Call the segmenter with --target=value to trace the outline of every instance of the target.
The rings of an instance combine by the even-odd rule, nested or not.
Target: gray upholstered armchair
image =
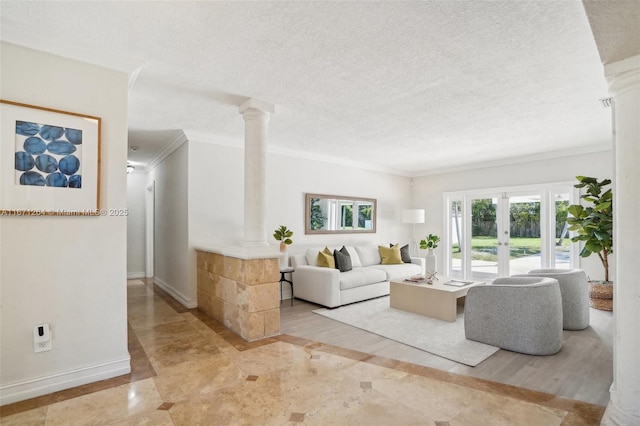
[[[529,271],[527,275],[513,275],[516,276],[531,276],[552,278],[558,280],[562,297],[563,319],[563,328],[569,330],[581,330],[589,327],[589,286],[585,272],[581,269],[537,269]]]
[[[529,277],[496,278],[492,284],[477,286],[469,289],[465,301],[464,315],[465,335],[468,339],[488,344],[512,351],[534,355],[550,355],[558,352],[562,345],[562,301],[558,281],[551,278]]]

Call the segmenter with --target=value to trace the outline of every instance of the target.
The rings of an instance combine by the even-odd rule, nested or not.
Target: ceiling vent
[[[603,108],[610,108],[611,106],[613,101],[611,97],[609,97],[605,98],[599,99]]]

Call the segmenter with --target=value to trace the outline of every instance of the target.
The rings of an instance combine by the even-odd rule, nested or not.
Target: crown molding
[[[458,166],[429,170],[414,174],[410,177],[423,177],[442,174],[474,170],[516,164],[559,158],[592,153],[613,151],[613,141],[609,144],[601,144],[575,148],[565,150],[551,151],[543,153],[531,155],[515,157],[493,161],[489,161]]]
[[[299,159],[303,159],[350,167],[404,177],[415,178],[495,167],[517,164],[592,153],[613,151],[613,141],[609,144],[601,144],[563,150],[553,151],[538,154],[515,157],[505,159],[440,168],[415,172],[411,172],[378,166],[372,164],[327,156],[299,150],[294,150],[271,145],[267,146],[267,153]],[[239,149],[244,149],[242,139],[225,136],[215,135],[189,130],[182,130],[170,144],[151,160],[143,170],[147,172],[153,169],[163,160],[187,141],[195,141]]]
[[[147,164],[144,168],[144,172],[147,173],[152,170],[156,167],[166,158],[175,151],[186,142],[189,140],[186,135],[181,129],[176,136],[171,143],[170,143],[150,161]]]
[[[216,135],[190,130],[184,130],[182,131],[188,141],[196,141],[218,145],[231,147],[236,148],[243,148],[243,140],[241,139],[226,136]]]
[[[129,74],[128,85],[128,94],[131,98],[131,94],[134,87],[141,72],[145,66],[146,62],[141,65],[141,66],[134,70]]]
[[[267,152],[274,154],[297,158],[303,158],[309,160],[357,168],[377,172],[406,177],[411,176],[408,172],[390,168],[383,167],[367,163],[340,158],[331,157],[299,150],[295,150],[274,146],[268,147]]]
[[[385,168],[365,163],[316,154],[298,150],[293,150],[271,145],[267,145],[267,153],[285,156],[295,158],[303,158],[309,160],[358,168],[373,171],[406,177],[410,176],[405,172],[389,168]],[[213,135],[189,130],[184,130],[187,139],[197,141],[236,148],[240,149],[244,149],[243,140],[229,137]]]

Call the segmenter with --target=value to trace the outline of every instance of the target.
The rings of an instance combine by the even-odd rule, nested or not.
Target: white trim
[[[183,131],[179,131],[173,141],[168,145],[151,160],[147,164],[145,171],[148,172],[152,170],[171,154],[189,140]]]
[[[592,153],[612,151],[613,147],[612,141],[607,141],[607,143],[582,147],[578,147],[566,150],[553,151],[498,160],[470,164],[430,170],[422,172],[417,172],[410,175],[413,177],[421,177],[442,174],[465,171],[517,164],[566,157],[572,157],[579,155]]]
[[[500,193],[504,192],[511,193],[515,192],[519,193],[539,190],[542,188],[553,188],[554,190],[558,187],[563,188],[569,186],[573,187],[578,181],[562,181],[560,182],[551,182],[535,184],[507,186],[480,189],[476,189],[453,191],[447,191],[443,193],[448,196],[457,196],[461,197],[468,194],[471,195],[484,195],[492,193]]]
[[[615,62],[609,63],[604,65],[605,77],[609,78],[614,76],[618,74],[623,74],[629,72],[637,71],[640,67],[640,55],[636,55]]]
[[[344,158],[338,158],[317,154],[299,150],[295,150],[274,146],[268,146],[267,152],[273,154],[281,155],[298,159],[302,158],[309,160],[350,167],[377,172],[385,173],[405,177],[412,177],[414,174],[404,171],[355,161]]]
[[[253,98],[249,98],[241,104],[238,109],[241,114],[250,109],[254,109],[260,111],[270,114],[275,114],[275,106],[274,104],[263,101]]]
[[[368,164],[350,160],[337,158],[311,153],[304,151],[289,149],[271,145],[267,145],[267,153],[274,154],[300,159],[301,158],[321,162],[346,166],[385,173],[406,177],[411,176],[407,172],[375,166]],[[243,139],[216,135],[212,135],[190,130],[183,130],[184,133],[189,141],[196,141],[218,145],[243,149]]]
[[[138,271],[136,272],[128,272],[127,275],[127,279],[134,279],[145,278],[145,276],[146,276],[144,271]]]
[[[195,141],[236,148],[242,149],[244,142],[242,138],[236,138],[218,135],[213,135],[191,130],[183,130],[185,137],[190,141]]]
[[[142,70],[146,64],[146,60],[141,66],[134,70],[129,74],[128,85],[128,94],[131,98],[131,94],[137,80]]]
[[[131,373],[130,356],[124,358],[87,367],[72,370],[47,376],[40,377],[6,385],[0,387],[0,405],[5,405],[28,399],[79,386]]]
[[[267,145],[267,153],[291,157],[297,159],[303,159],[356,168],[399,176],[414,178],[488,168],[565,157],[572,157],[576,155],[610,151],[614,148],[610,140],[606,143],[564,150],[554,151],[490,161],[415,172],[409,172],[356,161],[343,158],[339,158],[271,145]],[[196,141],[218,145],[243,149],[243,139],[226,136],[216,135],[190,130],[182,130],[172,143],[147,164],[145,171],[150,171],[155,167],[165,158],[187,141]]]
[[[176,300],[184,306],[189,309],[196,308],[197,306],[197,298],[193,299],[188,298],[180,292],[171,287],[171,286],[159,278],[154,277],[154,283],[163,290],[172,296]]]

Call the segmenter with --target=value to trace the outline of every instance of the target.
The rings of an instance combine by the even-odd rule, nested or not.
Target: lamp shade
[[[403,212],[403,223],[413,223],[411,224],[420,223],[425,223],[425,209],[404,209]]]

